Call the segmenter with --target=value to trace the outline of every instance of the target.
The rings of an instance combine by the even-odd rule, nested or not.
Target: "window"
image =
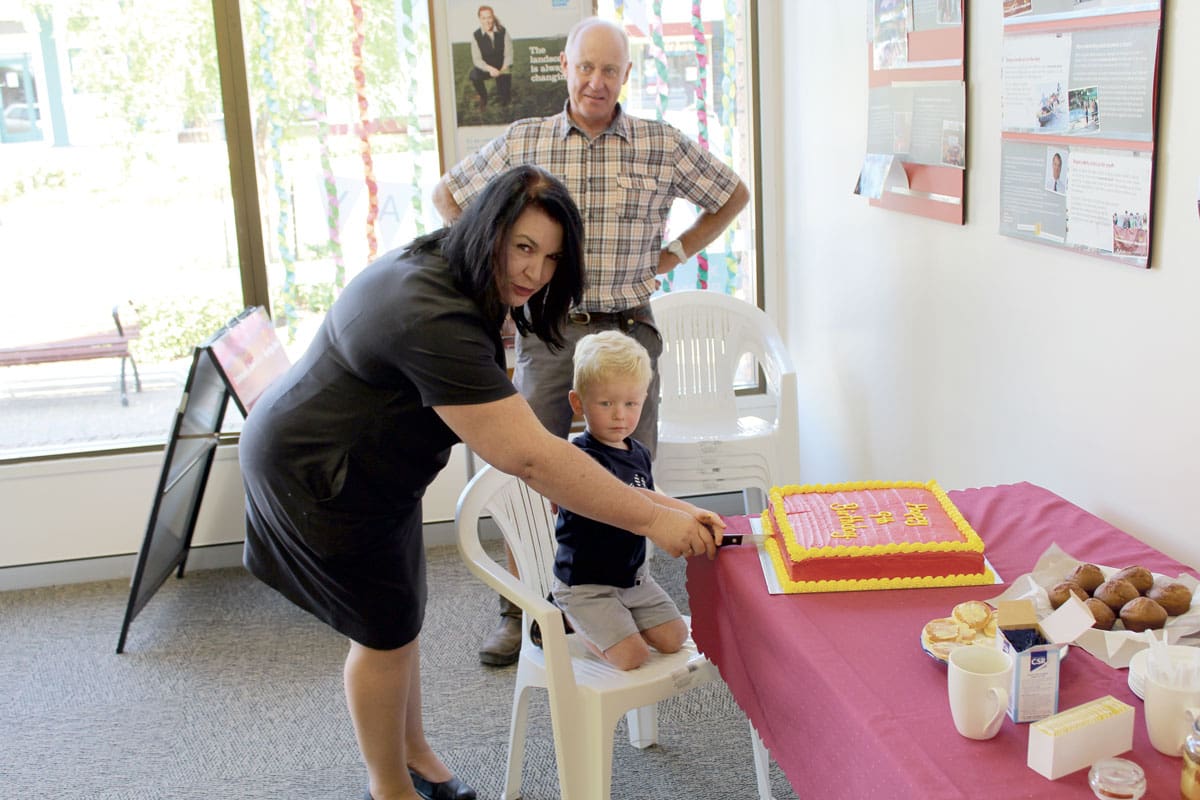
[[[700,3],[700,17],[692,17],[693,3],[688,0],[664,0],[654,3],[631,3],[620,0],[600,0],[598,14],[623,21],[629,34],[633,68],[622,99],[623,108],[634,115],[667,121],[721,156],[753,191],[754,168],[751,119],[750,32],[745,20],[751,19],[749,0]],[[753,229],[755,210],[748,207],[724,234],[664,280],[664,290],[705,289],[734,295],[755,303],[757,299],[757,277]],[[676,201],[667,230],[671,235],[688,227],[697,210],[685,201]]]
[[[239,259],[233,227],[229,172],[220,114],[220,94],[211,3],[200,0],[130,0],[122,4],[63,0],[3,5],[0,22],[0,53],[22,54],[0,63],[4,118],[0,149],[0,267],[5,285],[0,318],[0,458],[163,443],[178,403],[191,348],[241,306]],[[117,337],[116,311],[135,362],[114,355],[92,358],[87,343]],[[124,371],[127,406],[121,402],[121,376]]]
[[[430,198],[440,175],[434,112],[431,40],[426,3],[389,0],[306,0],[260,0],[240,4],[254,136],[255,158],[268,287],[274,320],[283,324],[279,334],[294,358],[307,345],[330,304],[347,282],[377,256],[441,225]]]
[[[192,350],[247,304],[269,304],[293,360],[300,354],[337,292],[375,256],[441,224],[430,198],[439,173],[428,5],[420,0],[206,0],[55,0],[45,3],[0,5],[0,268],[7,288],[0,314],[0,461],[163,443],[178,405]],[[750,185],[754,174],[750,68],[752,0],[704,1],[697,21],[688,2],[634,3],[600,0],[597,13],[622,20],[631,34],[634,67],[623,101],[630,113],[665,119],[720,153]],[[754,212],[747,210],[732,230],[671,276],[665,289],[707,288],[757,299]],[[115,338],[115,308],[131,358],[83,358],[89,337]],[[681,231],[696,210],[680,202],[669,227]],[[59,361],[31,345],[54,343]],[[237,428],[241,416],[231,410],[224,429]]]
[[[627,3],[620,0],[601,0],[599,14],[622,19],[630,36],[632,70],[622,101],[624,109],[641,117],[663,119],[708,147],[737,172],[753,194],[754,156],[751,98],[750,25],[740,21],[753,19],[749,0],[701,3],[699,17],[692,16],[694,4],[685,0],[664,0],[654,3]],[[752,203],[718,239],[662,280],[662,291],[698,289],[722,292],[756,304],[758,280],[754,229],[755,213]],[[686,228],[698,211],[686,201],[676,200],[668,224],[668,237]],[[746,356],[740,364],[736,384],[743,389],[754,390],[760,385],[753,358]]]

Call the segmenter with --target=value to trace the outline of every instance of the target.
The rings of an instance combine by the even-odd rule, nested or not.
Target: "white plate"
[[[1144,687],[1146,675],[1146,665],[1149,648],[1138,651],[1131,659],[1128,666],[1128,673],[1127,682],[1132,692],[1139,698],[1144,699]]]
[[[948,663],[947,659],[937,654],[930,649],[929,643],[922,633],[921,640],[921,648],[929,657],[944,665]],[[995,648],[995,639],[981,639],[970,643],[965,643],[957,645],[965,647],[975,646]]]
[[[944,665],[948,663],[946,659],[935,653],[930,648],[930,644],[926,639],[922,631],[921,640],[921,648],[924,653],[939,663]],[[995,648],[996,644],[995,639],[981,639],[967,644],[961,644],[958,646],[983,646]],[[1060,661],[1064,660],[1068,655],[1070,651],[1070,644],[1063,644],[1060,649],[1060,653],[1059,657]]]

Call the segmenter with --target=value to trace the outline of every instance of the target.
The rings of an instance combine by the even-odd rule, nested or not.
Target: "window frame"
[[[256,168],[253,122],[242,26],[242,0],[211,0],[229,167],[230,189],[243,305],[270,308],[267,255],[259,201],[259,178]],[[763,209],[763,145],[761,117],[761,58],[758,0],[745,0],[747,12],[748,67],[751,87],[747,119],[749,139],[752,143],[752,201],[755,284],[753,302],[763,309],[765,296]],[[157,444],[142,443],[94,448],[76,447],[44,453],[0,458],[1,465],[161,451],[167,446],[165,440]],[[760,369],[758,386],[738,390],[739,396],[765,393],[765,383]],[[238,432],[221,432],[220,444],[235,444],[239,439]],[[428,0],[430,20],[433,16],[435,0]]]

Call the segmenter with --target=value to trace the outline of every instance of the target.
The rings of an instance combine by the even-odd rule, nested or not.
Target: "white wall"
[[[966,224],[960,227],[870,207],[852,192],[865,149],[867,97],[866,3],[763,3],[762,28],[780,54],[777,65],[763,72],[765,109],[780,109],[778,162],[764,164],[764,174],[782,176],[772,201],[780,208],[767,263],[780,263],[776,308],[801,377],[801,460],[803,481],[936,478],[946,489],[1027,481],[1042,485],[1186,563],[1200,567],[1200,547],[1192,498],[1199,450],[1200,346],[1200,221],[1197,217],[1200,115],[1194,79],[1200,72],[1200,2],[1166,3],[1151,270],[1143,270],[1002,237],[998,228],[1001,3],[970,3],[968,25],[968,156]]]
[[[162,465],[162,453],[143,453],[123,455],[70,459],[0,466],[0,568],[81,559],[101,558],[137,553],[144,538]],[[244,498],[235,447],[219,447],[206,486],[192,543],[193,547],[243,541],[244,535]],[[457,445],[445,470],[429,488],[423,502],[424,520],[430,522],[453,520],[457,498],[466,482],[465,449]],[[123,561],[117,567],[125,576],[132,572]],[[0,569],[0,590],[7,584]],[[45,582],[55,582],[53,569]]]

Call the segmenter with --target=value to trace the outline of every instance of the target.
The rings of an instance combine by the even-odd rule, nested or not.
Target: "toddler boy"
[[[645,538],[559,508],[556,533],[558,545],[554,569],[553,598],[590,649],[618,669],[631,670],[647,661],[650,646],[663,653],[676,653],[689,636],[688,627],[671,598],[648,573]],[[717,515],[654,492],[649,450],[631,437],[639,421],[651,378],[650,356],[640,343],[619,331],[606,331],[581,338],[574,353],[574,382],[568,397],[573,411],[584,416],[587,430],[572,441],[625,483],[653,494],[655,502],[684,510],[710,527],[719,543],[723,523]]]

